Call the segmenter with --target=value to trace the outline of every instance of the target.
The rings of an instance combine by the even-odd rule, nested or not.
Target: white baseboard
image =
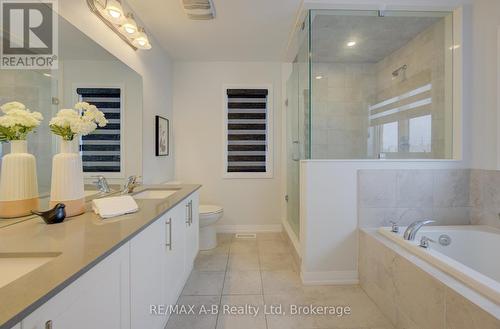
[[[345,285],[358,284],[359,282],[358,271],[335,271],[313,272],[305,272],[301,271],[301,276],[303,284],[308,285]]]
[[[282,221],[283,227],[285,232],[292,243],[293,247],[294,247],[296,252],[299,257],[302,257],[300,243],[295,233],[290,226],[287,220],[286,219]]]
[[[281,224],[271,224],[269,225],[216,225],[216,229],[218,233],[256,233],[277,232],[282,232],[283,228]]]

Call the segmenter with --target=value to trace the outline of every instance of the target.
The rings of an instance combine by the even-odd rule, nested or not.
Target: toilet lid
[[[221,213],[223,210],[223,208],[219,206],[215,205],[200,205],[199,208],[199,213],[202,214],[208,214]]]

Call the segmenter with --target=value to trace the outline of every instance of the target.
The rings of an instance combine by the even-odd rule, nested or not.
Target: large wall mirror
[[[49,121],[60,109],[72,108],[75,103],[83,101],[96,105],[105,115],[109,122],[106,127],[98,129],[90,135],[79,138],[80,150],[88,195],[93,193],[92,181],[99,175],[106,177],[110,183],[121,184],[128,175],[142,176],[142,77],[104,49],[63,18],[59,16],[58,21],[59,66],[57,70],[42,70],[20,69],[1,70],[0,79],[0,105],[12,101],[20,102],[33,111],[41,112],[44,118],[42,123],[28,138],[28,151],[36,157],[39,190],[42,208],[50,193],[52,157],[58,150],[58,138],[51,133],[48,125]],[[10,152],[10,143],[0,143],[0,157]],[[14,220],[0,219],[0,227],[11,224]]]

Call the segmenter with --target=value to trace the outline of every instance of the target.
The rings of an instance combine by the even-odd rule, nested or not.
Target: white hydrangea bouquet
[[[105,117],[104,113],[100,111],[97,107],[86,102],[80,102],[74,105],[74,109],[61,109],[56,116],[51,119],[49,126],[52,132],[57,135],[61,136],[63,140],[72,141],[76,135],[85,136],[96,130],[98,126],[103,127],[107,126],[108,121]]]
[[[19,102],[10,102],[0,106],[0,108],[4,115],[0,117],[0,141],[26,140],[28,133],[38,127],[43,119],[43,116],[38,112],[32,112],[23,104]]]

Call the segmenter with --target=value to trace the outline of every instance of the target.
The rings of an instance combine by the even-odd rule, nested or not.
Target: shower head
[[[394,71],[392,73],[393,78],[394,78],[398,77],[401,73],[402,72],[407,71],[405,70],[409,67],[407,66],[409,65],[405,64],[404,65],[400,67]]]

